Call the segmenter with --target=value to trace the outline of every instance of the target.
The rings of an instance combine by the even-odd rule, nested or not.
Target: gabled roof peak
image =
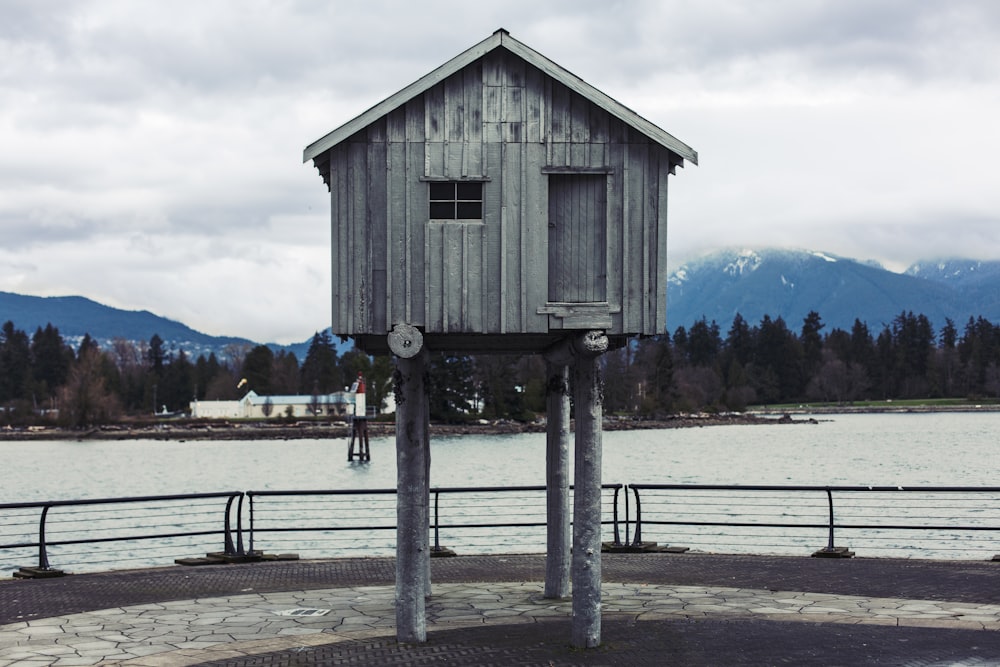
[[[501,27],[490,36],[345,124],[306,147],[303,154],[303,163],[315,158],[360,130],[497,48],[502,47],[561,83],[661,145],[694,164],[698,164],[698,156],[695,150],[628,108],[547,58],[510,36],[509,32]]]

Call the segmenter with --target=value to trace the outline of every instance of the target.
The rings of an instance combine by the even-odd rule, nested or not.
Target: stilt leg
[[[569,456],[570,422],[569,372],[567,366],[546,362],[547,430],[546,473],[547,515],[547,544],[544,598],[568,598],[570,591],[570,546],[571,542]]]
[[[576,429],[575,434],[575,470],[573,524],[572,580],[573,585],[572,604],[571,644],[579,648],[592,648],[600,645],[601,637],[601,490],[602,438],[602,387],[599,359],[595,358],[579,359],[574,363]]]
[[[426,641],[425,601],[429,568],[429,509],[428,468],[429,464],[427,434],[428,395],[425,384],[426,366],[426,353],[422,351],[410,358],[397,358],[395,376],[397,403],[396,422],[397,478],[397,549],[396,572],[396,625],[398,642],[421,643]]]

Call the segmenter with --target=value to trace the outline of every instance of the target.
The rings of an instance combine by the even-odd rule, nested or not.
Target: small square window
[[[479,181],[456,181],[454,182],[429,182],[429,218],[436,220],[483,220],[483,183]]]

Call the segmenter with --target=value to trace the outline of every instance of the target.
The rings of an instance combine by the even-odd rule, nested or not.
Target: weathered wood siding
[[[342,334],[384,334],[401,321],[419,326],[429,333],[543,333],[567,326],[555,316],[542,311],[550,299],[550,256],[560,257],[561,250],[549,248],[549,182],[570,174],[585,174],[587,183],[605,182],[606,230],[574,229],[573,236],[604,244],[605,269],[584,282],[604,281],[604,287],[564,293],[582,300],[607,301],[614,335],[662,333],[665,322],[667,176],[681,159],[508,51],[498,48],[328,151],[333,233],[333,331]],[[431,222],[428,217],[428,181],[465,179],[483,181],[483,222]]]

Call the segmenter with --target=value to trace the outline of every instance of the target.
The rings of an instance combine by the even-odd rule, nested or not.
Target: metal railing
[[[396,510],[395,489],[335,490],[248,491],[250,547],[251,551],[293,551],[310,556],[347,555],[391,555],[395,553]],[[517,486],[512,487],[451,487],[430,489],[430,525],[432,548],[436,551],[452,548],[466,553],[543,552],[546,544],[546,486]],[[617,527],[616,500],[622,484],[603,485],[603,524]]]
[[[944,558],[990,558],[1000,550],[1000,487],[745,486],[717,485],[607,484],[602,487],[602,524],[610,544],[632,549],[671,547],[713,552],[803,555],[863,550],[865,556]],[[395,489],[355,490],[277,490],[0,504],[0,572],[30,565],[42,571],[64,567],[80,571],[169,564],[179,556],[213,552],[233,560],[286,551],[317,558],[393,555],[395,550],[396,506]],[[461,553],[541,553],[546,549],[546,495],[545,486],[433,488],[430,492],[430,539],[435,551],[449,548]]]
[[[137,562],[146,565],[157,551],[170,551],[181,538],[211,547],[213,543],[225,553],[235,555],[243,552],[241,518],[244,493],[236,491],[212,493],[148,496],[0,504],[0,553],[22,557],[37,549],[36,565],[29,566],[40,571],[52,570],[52,555],[57,552],[60,564]],[[159,542],[157,546],[147,546],[151,542]]]
[[[698,549],[736,553],[812,552],[816,555],[835,554],[863,547],[865,555],[937,558],[967,558],[992,557],[1000,547],[1000,487],[802,486],[760,486],[629,484],[636,511],[631,544],[640,545],[655,541]]]

